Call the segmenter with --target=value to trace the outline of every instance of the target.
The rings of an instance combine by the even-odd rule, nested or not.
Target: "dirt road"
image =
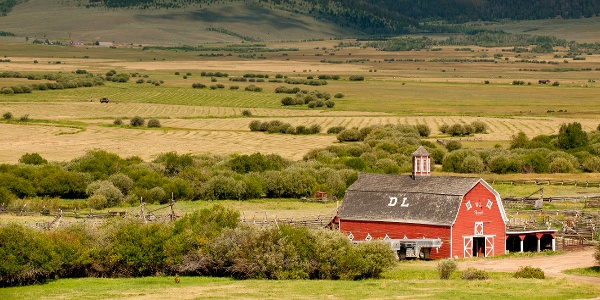
[[[593,256],[594,248],[587,248],[582,250],[567,252],[559,255],[543,256],[531,258],[492,259],[477,259],[459,262],[459,269],[463,270],[471,267],[489,271],[512,272],[516,272],[520,266],[529,266],[541,268],[547,277],[561,277],[579,281],[584,281],[600,285],[600,277],[577,276],[564,274],[563,271],[568,269],[592,267],[596,263]]]

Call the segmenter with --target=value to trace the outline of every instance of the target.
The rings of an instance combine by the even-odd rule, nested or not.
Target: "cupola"
[[[421,145],[416,151],[412,153],[412,164],[413,168],[412,174],[414,178],[426,176],[430,176],[430,165],[431,157],[428,151]]]

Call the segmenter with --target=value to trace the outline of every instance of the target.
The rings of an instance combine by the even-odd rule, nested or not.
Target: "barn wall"
[[[432,249],[431,258],[446,258],[450,257],[450,227],[439,226],[418,224],[396,223],[388,222],[366,221],[344,220],[340,220],[340,231],[347,235],[352,233],[354,240],[364,240],[369,233],[373,239],[383,239],[387,235],[392,239],[401,239],[405,237],[410,239],[417,238],[440,238],[442,241],[442,245],[437,252]]]
[[[473,189],[466,194],[462,201],[458,214],[457,219],[453,227],[453,244],[452,256],[464,257],[464,236],[473,236],[475,229],[475,222],[483,222],[483,236],[494,235],[494,251],[493,255],[500,255],[505,253],[506,241],[505,226],[499,206],[493,193],[479,182]],[[491,208],[486,207],[489,198],[492,203]],[[471,208],[467,209],[467,203],[471,203]]]

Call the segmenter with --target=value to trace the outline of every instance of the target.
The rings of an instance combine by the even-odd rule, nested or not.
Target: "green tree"
[[[560,127],[559,132],[557,140],[557,145],[559,148],[567,150],[577,148],[584,147],[588,145],[589,141],[587,133],[582,129],[582,125],[577,122],[573,122],[575,123],[563,124]]]

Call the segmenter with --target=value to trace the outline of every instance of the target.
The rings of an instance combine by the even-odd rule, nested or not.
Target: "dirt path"
[[[560,277],[580,281],[584,281],[600,285],[600,277],[594,277],[570,275],[561,272],[568,269],[592,267],[596,263],[593,256],[594,250],[592,247],[577,251],[571,251],[564,254],[531,258],[492,259],[477,259],[459,262],[459,269],[463,270],[471,267],[489,271],[512,272],[516,272],[520,266],[529,266],[541,268],[547,277]]]

